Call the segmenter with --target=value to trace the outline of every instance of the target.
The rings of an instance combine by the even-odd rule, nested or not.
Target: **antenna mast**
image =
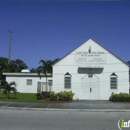
[[[12,31],[12,27],[11,25],[8,31],[9,33],[9,38],[8,51],[8,64],[10,64],[10,60],[11,52],[11,43],[12,37],[11,39]]]

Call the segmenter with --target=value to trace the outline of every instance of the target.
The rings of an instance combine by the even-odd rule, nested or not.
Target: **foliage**
[[[19,59],[13,60],[11,60],[9,66],[8,63],[8,59],[3,57],[0,57],[0,71],[3,72],[21,72],[22,69],[26,69],[27,67],[27,66],[23,61]]]
[[[11,82],[9,83],[6,81],[2,81],[0,86],[0,90],[4,93],[3,94],[7,95],[8,100],[9,98],[10,91],[11,93],[12,91],[15,95],[17,90],[16,87],[16,83],[15,82]]]
[[[47,88],[47,75],[48,73],[52,74],[52,64],[53,64],[59,60],[59,58],[56,59],[52,61],[50,60],[40,60],[39,64],[40,62],[42,65],[37,68],[37,72],[41,80],[41,73],[45,74],[46,78],[46,90]]]
[[[36,95],[38,100],[39,99],[46,99],[50,97],[50,92],[40,92],[42,93],[37,93]]]
[[[51,61],[53,66],[55,64],[60,60],[60,59],[61,58],[57,58]]]
[[[74,93],[71,92],[73,91],[66,92],[68,91],[63,91],[62,93],[62,91],[58,93],[59,99],[60,101],[64,100],[65,101],[72,101],[73,99]]]
[[[29,70],[31,71],[29,72],[33,73],[37,73],[37,69],[35,68],[33,68]]]
[[[0,79],[4,79],[4,78],[2,74],[4,72],[21,72],[22,69],[26,69],[27,67],[27,66],[23,61],[19,59],[13,60],[10,61],[10,64],[8,64],[8,59],[3,57],[0,57]]]
[[[49,100],[54,101],[58,101],[59,99],[59,97],[57,93],[53,92],[51,92],[50,95]]]
[[[110,101],[117,102],[130,102],[130,94],[125,93],[121,93],[117,94],[112,93],[109,99]]]
[[[126,62],[130,65],[130,61]]]
[[[50,94],[50,98],[48,98],[52,101],[53,100],[66,101],[72,101],[73,99],[74,93],[72,91],[66,92],[68,91],[62,91],[57,93],[51,92]]]
[[[61,92],[63,91],[57,93],[53,92],[45,92],[39,93],[35,96],[37,96],[37,99],[47,99],[51,101],[72,101],[73,99],[74,93],[71,92],[73,91],[66,92],[68,91],[65,91]]]
[[[44,74],[51,73],[51,65],[52,65],[50,60],[40,60],[39,64],[40,62],[42,65],[37,68],[38,72],[38,74],[43,73]]]
[[[44,92],[44,94],[45,98],[49,98],[50,97],[50,93],[52,92]],[[42,91],[42,93],[43,93],[43,92]]]
[[[40,73],[46,74],[47,73],[53,74],[52,73],[52,65],[59,61],[61,59],[57,58],[53,60],[41,60],[40,59],[39,64],[41,64],[38,68],[34,68],[30,69],[30,72],[33,73],[38,73],[40,77]]]
[[[43,64],[37,68],[37,70],[38,74],[42,73],[45,74],[49,73],[52,74],[52,65],[59,61],[61,59],[57,58],[51,61],[52,60],[40,60],[39,63]]]

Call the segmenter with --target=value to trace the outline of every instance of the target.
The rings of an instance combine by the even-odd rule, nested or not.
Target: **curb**
[[[7,109],[14,110],[24,110],[39,111],[61,111],[68,112],[66,111],[75,112],[80,112],[78,111],[83,112],[130,112],[130,109],[65,109],[51,108],[30,108],[16,107],[1,107],[0,109],[2,109],[6,110],[4,109],[9,110]]]

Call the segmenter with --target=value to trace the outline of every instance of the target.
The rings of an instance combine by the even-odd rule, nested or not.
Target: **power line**
[[[110,2],[119,1],[123,1],[127,2],[127,0],[1,0],[0,2],[15,2],[19,3],[20,2],[24,2],[29,3],[27,2],[36,3],[42,3],[55,2],[57,3],[58,2],[62,3],[67,2],[100,2],[98,1],[106,2]]]

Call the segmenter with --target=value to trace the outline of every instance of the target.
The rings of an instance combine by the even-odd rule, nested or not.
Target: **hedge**
[[[118,94],[112,93],[109,99],[110,101],[117,102],[130,102],[130,94],[126,93],[120,93]]]
[[[57,93],[53,92],[44,92],[36,94],[38,100],[39,99],[43,99],[51,101],[72,101],[73,99],[74,93],[72,91],[66,92],[68,91],[62,91]]]

